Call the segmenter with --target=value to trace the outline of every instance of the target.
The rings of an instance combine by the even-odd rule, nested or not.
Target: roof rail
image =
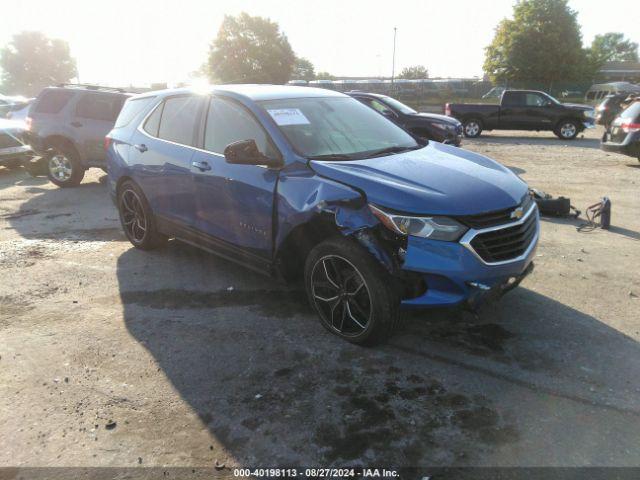
[[[88,90],[105,91],[115,92],[122,93],[126,93],[126,90],[121,88],[111,87],[102,86],[93,84],[71,83],[61,83],[57,85],[57,87],[70,88],[83,88]]]

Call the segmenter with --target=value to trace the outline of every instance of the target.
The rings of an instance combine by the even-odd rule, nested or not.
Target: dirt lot
[[[533,186],[568,197],[580,209],[608,194],[613,201],[613,229],[578,234],[575,220],[544,220],[535,271],[519,288],[477,315],[456,311],[432,311],[408,315],[389,345],[368,350],[342,342],[324,331],[298,290],[289,290],[230,263],[173,241],[164,250],[148,253],[134,250],[122,235],[100,171],[89,174],[79,188],[64,191],[22,172],[0,171],[0,466],[211,466],[216,460],[228,466],[343,465],[357,461],[369,465],[640,465],[640,202],[640,165],[635,159],[606,154],[598,149],[599,129],[574,142],[561,142],[550,134],[490,133],[463,145],[505,163]]]

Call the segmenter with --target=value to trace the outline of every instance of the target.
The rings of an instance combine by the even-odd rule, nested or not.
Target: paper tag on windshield
[[[306,117],[299,109],[295,108],[290,108],[286,109],[269,109],[268,111],[271,116],[275,121],[277,125],[281,126],[294,125],[301,125],[310,124],[309,120]]]

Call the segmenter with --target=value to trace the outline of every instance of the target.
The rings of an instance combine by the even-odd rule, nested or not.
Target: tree
[[[294,64],[292,76],[292,79],[299,79],[308,81],[312,80],[316,78],[314,66],[308,59],[301,57],[297,57]]]
[[[68,82],[77,75],[75,59],[71,58],[68,43],[58,39],[50,39],[40,32],[24,32],[14,35],[10,43],[0,51],[0,66],[2,70],[2,81],[4,93],[21,94],[27,96],[35,96],[45,87],[56,84]]]
[[[290,79],[295,59],[295,55],[286,36],[279,29],[278,24],[261,17],[253,17],[244,12],[237,16],[226,15],[219,30],[216,38],[210,46],[208,62],[206,70],[210,80],[214,81],[219,80],[225,83],[267,83],[284,84]]]
[[[638,62],[638,44],[627,39],[625,39],[622,33],[611,32],[600,35],[596,35],[589,50],[589,58],[598,69],[606,62],[613,61],[627,61]]]
[[[425,66],[419,65],[415,65],[417,66],[406,67],[402,70],[398,78],[405,79],[424,79],[428,78],[428,71]]]
[[[316,73],[316,79],[319,80],[335,80],[336,77],[328,72],[324,71],[323,71]]]
[[[582,46],[580,27],[577,22],[577,13],[568,6],[567,0],[520,0],[514,6],[513,19],[503,19],[497,27],[493,41],[486,49],[484,69],[493,82],[504,83],[515,81],[541,81],[549,85],[556,81],[574,81],[582,78],[587,67],[587,55]]]

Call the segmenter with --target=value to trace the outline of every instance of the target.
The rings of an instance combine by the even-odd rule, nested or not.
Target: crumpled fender
[[[293,172],[281,176],[278,185],[277,199],[278,203],[278,222],[275,243],[276,252],[293,228],[312,220],[323,213],[333,216],[337,230],[346,236],[351,236],[357,240],[377,259],[390,271],[394,270],[393,262],[390,256],[370,229],[380,224],[378,220],[369,209],[363,194],[357,190],[344,184],[311,174],[307,170],[303,172]]]

